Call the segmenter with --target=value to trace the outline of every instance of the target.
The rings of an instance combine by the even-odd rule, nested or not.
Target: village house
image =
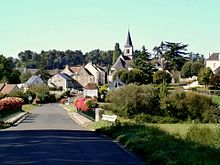
[[[38,84],[44,84],[45,83],[41,77],[42,76],[38,75],[36,76],[31,76],[28,80],[24,85],[24,88],[25,90],[29,88],[30,86]]]
[[[70,91],[74,89],[78,89],[81,88],[80,84],[72,79],[70,76],[65,73],[59,73],[55,75],[48,80],[48,85],[49,87],[59,89],[59,88],[63,90],[64,91],[70,90],[68,91]]]
[[[11,84],[4,83],[0,84],[0,93],[5,94],[9,94],[18,90],[19,89],[17,85],[15,84]]]
[[[97,83],[88,83],[84,88],[83,94],[85,98],[87,96],[94,97],[98,97],[98,88],[96,84]]]
[[[206,67],[208,67],[213,71],[211,72],[216,73],[220,71],[220,53],[211,53],[213,54],[209,55],[209,57],[206,61]]]

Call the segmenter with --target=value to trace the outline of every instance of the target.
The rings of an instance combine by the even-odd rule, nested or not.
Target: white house
[[[214,72],[212,73],[216,73],[220,71],[220,53],[212,53],[210,57],[209,55],[209,57],[206,61],[206,67],[208,67]]]
[[[98,97],[98,88],[95,83],[88,83],[84,88],[83,94],[85,98],[87,96],[94,97]]]
[[[94,77],[95,79],[95,83],[101,85],[105,84],[106,82],[106,72],[100,67],[96,65],[95,65],[91,62],[90,62],[86,64],[85,67]]]

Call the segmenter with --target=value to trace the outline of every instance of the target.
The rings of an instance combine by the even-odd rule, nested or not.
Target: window
[[[129,54],[130,52],[130,50],[128,49],[126,49],[126,54]]]

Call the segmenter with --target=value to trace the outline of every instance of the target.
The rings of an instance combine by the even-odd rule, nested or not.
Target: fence
[[[82,111],[77,109],[77,113],[78,113],[88,118],[93,121],[95,121],[95,110],[92,109],[88,111]]]

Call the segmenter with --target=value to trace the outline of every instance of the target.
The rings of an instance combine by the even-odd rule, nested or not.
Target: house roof
[[[88,83],[84,88],[84,89],[89,90],[94,90],[98,89],[98,88],[95,83]]]
[[[109,84],[109,89],[111,90],[117,88],[118,88],[125,85],[125,83],[124,83],[117,77],[114,81]]]
[[[19,89],[18,88],[16,84],[7,84],[2,88],[1,93],[7,94],[11,93],[14,89],[15,88]]]
[[[5,83],[0,83],[0,92],[2,90],[5,85]]]
[[[60,73],[58,74],[66,80],[71,81],[72,79],[70,76],[65,73]]]
[[[39,74],[38,76],[31,76],[25,84],[27,85],[31,85],[39,76],[40,78]]]
[[[206,60],[220,60],[219,57],[220,53],[212,53],[211,56]]]
[[[70,67],[69,69],[73,72],[75,73],[79,73],[81,67]]]
[[[132,61],[128,56],[125,56],[121,55],[116,61],[113,65],[112,68],[119,69],[127,68],[131,67]]]
[[[125,47],[132,47],[133,46],[130,34],[129,30],[128,32],[127,38],[126,42]]]

